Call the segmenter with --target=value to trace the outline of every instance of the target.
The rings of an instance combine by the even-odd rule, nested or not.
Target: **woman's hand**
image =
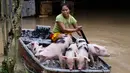
[[[76,31],[80,31],[82,28],[82,26],[77,26]]]

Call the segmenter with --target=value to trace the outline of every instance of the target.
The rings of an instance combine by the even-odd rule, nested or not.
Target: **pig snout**
[[[83,61],[82,63],[78,63],[78,70],[82,70],[84,66],[84,65]]]
[[[110,57],[110,54],[106,54],[106,55],[103,56],[105,57]]]
[[[71,70],[75,67],[74,66],[75,59],[78,59],[75,57],[71,58],[66,56],[63,56],[63,58],[65,61],[70,71]]]
[[[90,62],[90,59],[86,57],[80,56],[77,61],[78,65],[78,70],[82,70],[83,69],[87,67],[85,66],[89,63],[87,62]]]
[[[69,69],[71,72],[73,68],[69,68]]]
[[[68,65],[70,71],[71,70],[73,69],[73,67],[72,63]]]
[[[110,55],[106,49],[104,48],[102,49],[100,49],[99,56],[107,57],[111,56]]]
[[[78,70],[82,70],[81,66],[80,68],[79,66]]]

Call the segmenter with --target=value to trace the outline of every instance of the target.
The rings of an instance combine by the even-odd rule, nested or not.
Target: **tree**
[[[22,4],[23,0],[0,0],[1,10],[1,16],[2,26],[2,30],[4,49],[4,59],[2,63],[1,70],[1,72],[0,73],[11,73],[15,73],[15,71],[17,68],[17,66],[16,66],[18,62],[18,39],[20,35],[21,31],[21,12]]]

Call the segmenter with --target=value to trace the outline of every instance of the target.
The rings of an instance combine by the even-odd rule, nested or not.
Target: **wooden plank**
[[[52,2],[50,1],[42,1],[40,4],[40,14],[43,15],[51,15],[52,13]]]

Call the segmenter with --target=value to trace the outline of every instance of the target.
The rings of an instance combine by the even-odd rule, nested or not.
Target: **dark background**
[[[65,0],[68,1],[73,1],[74,3],[74,10],[76,11],[80,11],[80,10],[84,11],[82,10],[87,11],[96,11],[94,10],[101,11],[121,11],[119,10],[126,12],[124,11],[128,12],[130,9],[130,4],[129,0],[117,0],[119,1],[115,0]],[[59,14],[60,12],[60,5],[62,0],[52,0],[53,12],[51,13],[55,14]],[[37,9],[36,13],[39,14],[39,9],[38,4],[39,6],[38,1],[40,4],[40,1],[45,1],[43,0],[36,0],[36,11]]]

